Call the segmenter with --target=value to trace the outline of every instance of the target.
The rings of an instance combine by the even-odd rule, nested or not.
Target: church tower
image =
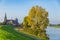
[[[4,23],[5,24],[6,24],[7,18],[7,16],[5,12]]]

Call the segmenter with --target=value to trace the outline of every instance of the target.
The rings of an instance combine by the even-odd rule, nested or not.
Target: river
[[[50,39],[51,40],[60,40],[60,28],[51,27],[47,27],[46,32]]]

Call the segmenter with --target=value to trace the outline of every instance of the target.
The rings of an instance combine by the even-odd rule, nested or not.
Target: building
[[[15,20],[11,19],[7,19],[7,15],[5,13],[4,22],[5,24],[14,25],[19,25],[17,17]]]

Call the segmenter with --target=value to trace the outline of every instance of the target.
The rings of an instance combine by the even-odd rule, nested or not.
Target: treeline
[[[60,24],[49,24],[49,26],[60,26]]]

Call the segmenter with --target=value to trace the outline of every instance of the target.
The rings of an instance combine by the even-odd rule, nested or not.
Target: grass
[[[36,40],[27,36],[23,36],[25,35],[18,33],[20,32],[15,31],[13,26],[6,25],[4,26],[0,26],[0,40]]]
[[[36,39],[41,40],[48,40],[45,38],[36,36],[36,35],[30,33],[20,29],[20,32],[28,35],[31,36]]]
[[[35,38],[39,39],[41,38],[39,38],[35,35],[31,34],[28,32],[26,32],[22,30],[20,30],[20,32],[26,34]]]

